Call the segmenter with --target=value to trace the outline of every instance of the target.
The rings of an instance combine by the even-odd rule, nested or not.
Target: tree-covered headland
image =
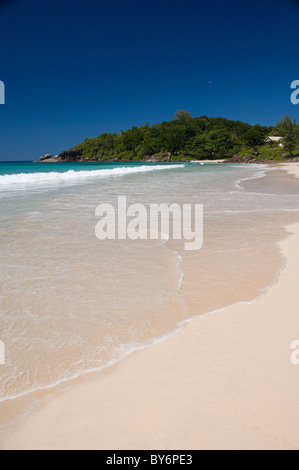
[[[178,110],[173,120],[150,126],[148,123],[140,127],[134,127],[120,133],[104,133],[95,138],[87,138],[81,143],[69,150],[59,155],[60,159],[68,161],[179,161],[213,159],[228,159],[233,158],[260,160],[281,160],[299,155],[299,125],[287,115],[274,126],[251,125],[243,122],[205,116],[197,117],[192,117],[188,111]],[[283,136],[283,146],[276,143],[265,143],[265,139],[269,136]]]

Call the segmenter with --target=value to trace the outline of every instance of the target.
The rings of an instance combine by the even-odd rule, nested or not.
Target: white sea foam
[[[8,175],[0,175],[0,188],[5,186],[6,187],[13,185],[27,185],[49,183],[53,183],[77,181],[83,179],[94,179],[103,177],[118,176],[122,176],[130,174],[174,169],[182,168],[186,165],[182,164],[175,164],[173,165],[163,165],[145,166],[147,165],[132,167],[118,167],[110,169],[101,169],[86,171],[87,170],[78,171],[70,170],[66,172],[48,172],[24,173]]]

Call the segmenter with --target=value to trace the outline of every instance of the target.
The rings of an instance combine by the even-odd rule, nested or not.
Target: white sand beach
[[[291,364],[291,343],[299,338],[299,292],[298,288],[299,266],[299,223],[288,227],[290,236],[279,244],[286,263],[279,275],[278,281],[267,290],[265,295],[251,303],[240,303],[188,322],[183,331],[147,349],[136,352],[119,363],[94,375],[94,379],[87,383],[75,386],[68,391],[55,395],[52,399],[21,422],[1,444],[4,449],[256,449],[299,449],[299,410],[298,401],[299,379],[299,365]],[[299,176],[299,164],[287,164],[280,167]]]
[[[299,162],[296,162],[292,163],[284,163],[279,165],[280,168],[286,171],[291,175],[295,176],[295,177],[299,178]]]

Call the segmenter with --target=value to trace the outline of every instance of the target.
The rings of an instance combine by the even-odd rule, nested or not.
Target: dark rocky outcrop
[[[150,162],[170,162],[171,160],[171,153],[170,153],[166,152],[168,153],[163,153],[160,155],[155,155],[147,156],[145,157],[145,161]]]
[[[63,151],[58,157],[60,162],[78,162],[82,161],[82,151],[80,150],[71,150],[67,151]]]
[[[72,150],[68,151],[64,151],[60,154],[54,156],[50,154],[46,154],[45,156],[41,156],[35,163],[43,163],[41,162],[49,163],[53,163],[58,162],[56,163],[65,162],[78,162],[82,161],[82,151],[80,150]]]

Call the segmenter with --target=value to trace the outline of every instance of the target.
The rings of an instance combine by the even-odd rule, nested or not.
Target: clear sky
[[[152,124],[172,119],[177,109],[189,110],[192,116],[218,116],[265,125],[275,124],[285,113],[299,119],[299,106],[290,104],[291,82],[299,78],[298,37],[299,0],[209,0],[58,0],[8,0],[0,2],[0,79],[6,84],[5,105],[0,105],[0,160],[33,160],[46,153],[56,154],[75,145],[88,137],[95,137],[103,132],[117,132],[148,122]]]

